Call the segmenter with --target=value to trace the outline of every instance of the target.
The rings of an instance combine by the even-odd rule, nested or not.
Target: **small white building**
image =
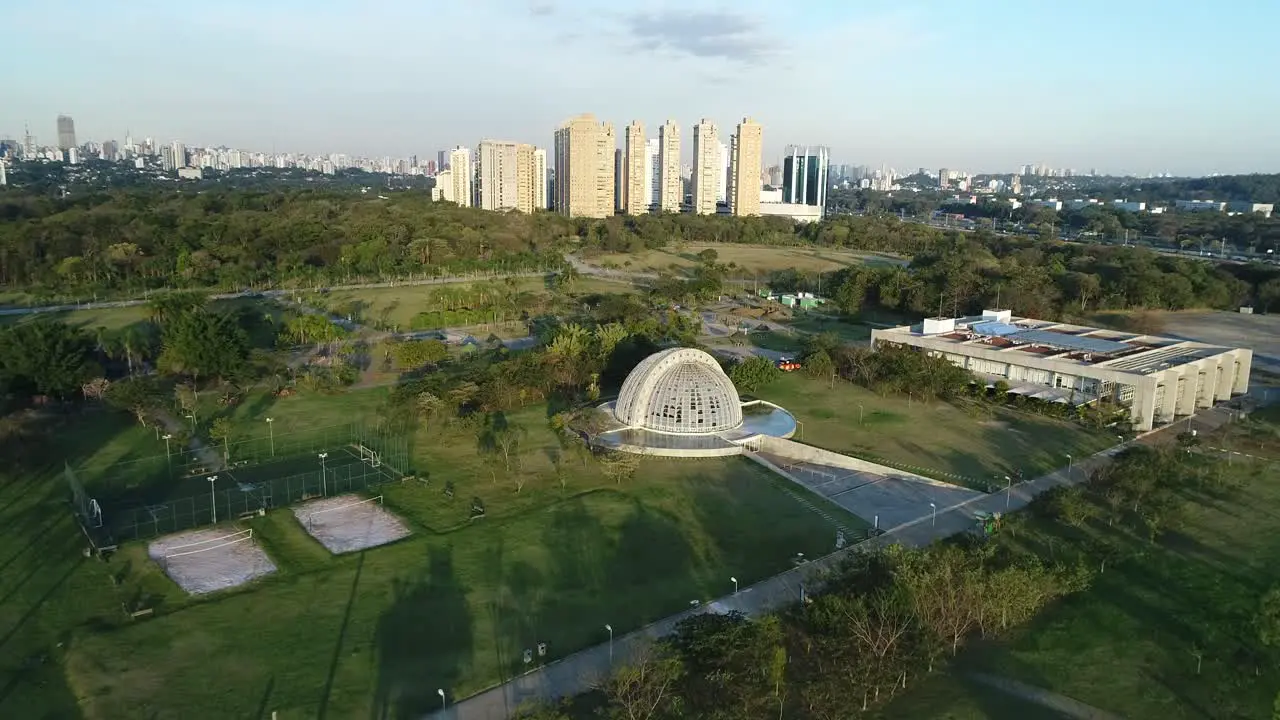
[[[1135,430],[1148,430],[1247,391],[1252,358],[1250,349],[1217,346],[1154,335],[1143,335],[1013,316],[1008,310],[988,310],[980,316],[926,319],[919,324],[872,331],[872,348],[892,344],[912,347],[949,360],[991,383],[1002,380],[1010,385],[1010,391],[1050,401],[1080,405],[1106,400],[1128,407]]]
[[[1260,214],[1267,218],[1271,217],[1274,210],[1274,204],[1266,203],[1240,202],[1231,202],[1227,204],[1227,210],[1234,213],[1253,214]]]
[[[1112,201],[1112,207],[1117,210],[1127,212],[1140,212],[1146,209],[1146,202],[1132,202],[1118,199]]]
[[[823,208],[819,206],[795,203],[771,203],[761,202],[760,207],[760,216],[777,216],[788,217],[798,222],[807,223],[821,221],[823,213]]]
[[[1175,209],[1184,212],[1220,212],[1224,210],[1226,206],[1226,202],[1221,202],[1209,200],[1177,200],[1175,203]]]
[[[179,179],[194,180],[198,180],[202,178],[202,169],[198,167],[179,167],[176,172]]]

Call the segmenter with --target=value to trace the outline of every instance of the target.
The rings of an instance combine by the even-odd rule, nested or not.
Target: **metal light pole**
[[[437,689],[437,692],[441,699],[442,705],[442,711],[446,710],[446,697],[444,689]]]
[[[269,430],[270,448],[271,456],[274,457],[274,448],[273,425],[274,419],[270,417],[265,418],[265,420],[268,425]]]
[[[165,441],[166,449],[166,455],[167,461],[171,462],[170,443],[169,441],[173,438],[172,434],[166,434],[161,437]]]
[[[732,577],[730,578],[734,585],[734,592],[735,596],[738,593],[739,589],[738,581],[736,577]]]
[[[193,434],[197,429],[197,420],[196,415],[193,410],[193,412],[189,413],[185,416],[192,420],[192,426]]]
[[[217,479],[217,475],[212,475],[207,478],[210,484],[211,502],[211,516],[212,524],[216,524],[217,520],[216,511],[216,504],[215,483]]]
[[[1011,500],[1011,484],[1012,484],[1010,476],[1003,476],[1007,483],[1006,504],[1006,511],[1010,510]]]
[[[1072,474],[1073,464],[1073,457],[1071,454],[1067,454],[1068,464],[1067,479],[1070,480]]]
[[[936,504],[930,501],[931,513],[931,519],[932,525],[936,527]]]
[[[613,661],[613,642],[614,636],[613,629],[609,623],[604,626],[609,634],[609,656],[610,664],[612,667]]]
[[[864,407],[860,402],[858,406],[859,408],[859,424],[862,425],[864,418]]]
[[[327,451],[318,454],[322,468],[322,496],[327,497],[327,477],[325,461],[328,455]]]

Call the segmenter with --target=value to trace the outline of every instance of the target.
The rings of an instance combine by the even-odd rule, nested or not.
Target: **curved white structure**
[[[641,361],[625,380],[614,408],[615,418],[625,425],[662,433],[689,435],[715,433],[739,427],[743,422],[742,405],[734,385],[712,356],[700,350],[688,348],[675,348],[653,354]]]

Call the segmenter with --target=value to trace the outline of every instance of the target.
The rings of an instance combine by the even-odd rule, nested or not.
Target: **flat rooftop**
[[[962,355],[968,348],[992,350],[1012,354],[1010,361],[1016,363],[1018,355],[1034,356],[1069,365],[1106,368],[1115,371],[1147,375],[1233,350],[1233,348],[1156,335],[1128,333],[1112,330],[1015,316],[1005,313],[953,318],[934,318],[924,322],[876,331],[878,336],[891,341],[893,335],[907,335],[928,340],[929,347]],[[924,332],[926,323],[939,332]]]

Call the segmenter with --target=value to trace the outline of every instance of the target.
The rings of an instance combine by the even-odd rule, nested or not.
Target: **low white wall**
[[[959,487],[955,485],[916,474],[881,465],[789,440],[764,436],[755,444],[760,450],[804,462],[810,462],[880,475],[890,478],[910,480],[945,487]]]

